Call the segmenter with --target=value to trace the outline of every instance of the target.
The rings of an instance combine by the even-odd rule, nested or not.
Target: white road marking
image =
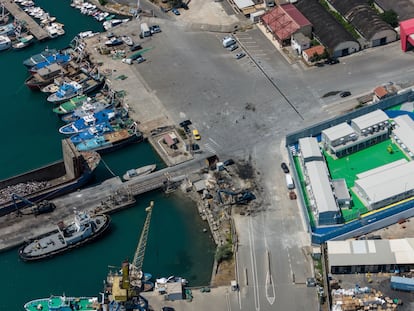
[[[220,147],[220,146],[216,141],[211,138],[208,139],[217,146]]]
[[[249,217],[248,226],[249,240],[249,244],[251,245],[250,249],[250,253],[252,270],[252,279],[253,277],[252,284],[254,292],[254,298],[255,308],[256,310],[260,310],[260,305],[258,289],[257,276],[257,271],[256,266],[257,268],[256,260],[256,256],[254,250],[255,249],[252,228],[253,227],[252,223],[252,219],[253,218]]]

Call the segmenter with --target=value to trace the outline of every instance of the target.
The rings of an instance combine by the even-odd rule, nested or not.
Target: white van
[[[233,37],[229,36],[227,37],[225,37],[222,42],[224,48],[226,48],[237,43],[235,39]]]
[[[287,188],[290,190],[294,189],[295,187],[294,182],[290,174],[285,174],[286,184]]]
[[[148,23],[141,23],[141,32],[140,37],[142,38],[146,37],[150,37],[151,36],[151,32],[147,24]]]

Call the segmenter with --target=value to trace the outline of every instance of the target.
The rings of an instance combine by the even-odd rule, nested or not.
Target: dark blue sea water
[[[191,285],[201,285],[209,283],[214,254],[214,244],[209,234],[202,231],[208,226],[199,217],[194,203],[180,194],[166,195],[160,192],[151,192],[137,198],[136,206],[112,216],[113,224],[110,234],[95,243],[43,262],[25,263],[19,260],[16,249],[0,253],[0,273],[1,279],[0,302],[0,311],[14,311],[23,310],[23,304],[29,300],[54,294],[79,295],[97,295],[101,289],[108,270],[108,266],[118,266],[126,257],[132,260],[145,218],[145,208],[152,199],[155,203],[143,269],[157,277],[176,275],[182,276],[189,280]],[[8,177],[49,163],[61,159],[61,135],[57,130],[62,123],[52,111],[52,107],[45,99],[45,95],[39,92],[31,92],[23,83],[28,74],[27,69],[21,64],[24,59],[48,47],[60,49],[66,46],[77,33],[88,30],[102,31],[102,26],[92,18],[81,14],[70,6],[70,0],[36,0],[36,4],[43,8],[65,25],[66,34],[62,37],[54,40],[36,44],[25,50],[0,52],[1,75],[0,80],[1,100],[0,127],[2,131],[2,145],[0,155],[0,179]],[[121,175],[128,169],[154,163],[162,167],[162,162],[147,143],[140,143],[108,155],[103,158],[107,166],[117,175]],[[100,165],[96,173],[96,182],[102,181],[112,176],[105,165]]]

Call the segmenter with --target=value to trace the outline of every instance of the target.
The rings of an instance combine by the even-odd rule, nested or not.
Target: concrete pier
[[[25,26],[30,33],[38,40],[41,41],[49,38],[48,34],[40,25],[35,22],[33,18],[26,13],[23,9],[18,6],[15,2],[11,1],[4,1],[3,4],[9,13],[14,16],[15,20],[20,20],[25,22]]]
[[[58,222],[62,220],[68,222],[73,220],[73,210],[84,211],[90,211],[98,213],[113,213],[131,206],[135,204],[135,196],[176,183],[197,172],[206,167],[206,159],[212,154],[206,154],[201,157],[175,166],[166,168],[159,171],[124,182],[118,177],[114,177],[105,181],[98,185],[80,190],[51,201],[56,205],[55,211],[48,214],[43,214],[36,217],[32,214],[27,213],[31,208],[22,209],[24,215],[19,217],[14,213],[10,214],[0,218],[0,251],[7,250],[18,246],[30,239],[55,229]]]

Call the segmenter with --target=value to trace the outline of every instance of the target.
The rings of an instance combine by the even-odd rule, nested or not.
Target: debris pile
[[[384,297],[381,292],[371,288],[367,287],[361,287],[357,287],[349,289],[341,289],[332,290],[331,294],[332,296],[332,311],[342,311],[365,310],[385,310],[389,311],[396,310],[399,304],[399,300],[394,300],[388,297]]]
[[[42,190],[46,188],[50,187],[50,183],[46,181],[29,181],[31,182],[24,183],[20,183],[10,186],[7,187],[0,190],[0,204],[2,204],[6,203],[10,201],[13,193],[23,197],[27,196],[31,194]]]

